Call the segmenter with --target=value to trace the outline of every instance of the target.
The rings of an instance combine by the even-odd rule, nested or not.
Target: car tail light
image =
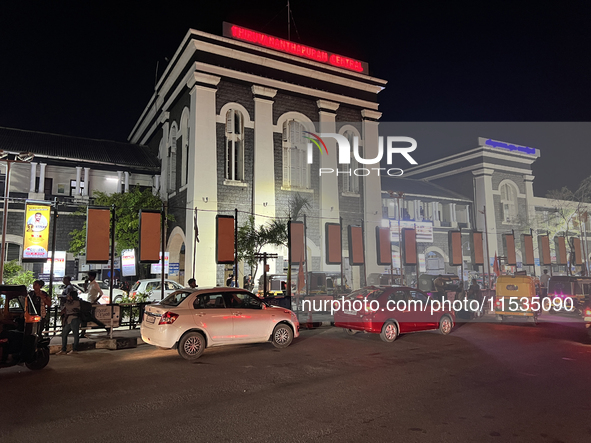
[[[162,315],[160,321],[159,320],[159,325],[167,324],[171,324],[174,323],[179,316],[178,314],[173,313],[169,311],[168,311]]]
[[[586,316],[591,316],[591,309],[589,308],[588,307],[585,311],[585,316],[588,317]]]
[[[497,307],[501,307],[501,302],[500,300],[496,300],[496,305]]]

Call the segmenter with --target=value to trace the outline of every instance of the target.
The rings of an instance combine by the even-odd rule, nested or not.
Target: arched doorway
[[[432,275],[445,274],[445,266],[444,259],[440,253],[433,251],[431,251],[426,254],[426,273]]]
[[[185,235],[181,228],[177,226],[172,231],[168,240],[169,264],[169,271],[168,278],[184,285],[186,284],[185,279]]]

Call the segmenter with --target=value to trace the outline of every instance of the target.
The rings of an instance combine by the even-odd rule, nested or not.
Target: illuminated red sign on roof
[[[331,53],[269,35],[228,23],[224,23],[224,36],[244,41],[300,57],[306,58],[314,61],[329,64],[341,68],[361,73],[368,74],[368,68],[367,63],[350,58]]]

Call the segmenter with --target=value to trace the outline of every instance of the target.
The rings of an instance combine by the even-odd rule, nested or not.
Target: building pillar
[[[45,169],[47,165],[46,163],[40,163],[40,168],[39,187],[39,191],[38,191],[40,194],[44,194],[45,192],[44,186],[45,182]]]
[[[199,243],[195,244],[195,231],[191,228],[193,224],[194,211],[186,210],[185,277],[192,277],[193,263],[193,252],[196,245],[195,277],[199,286],[214,286],[218,283],[225,284],[217,281],[216,246],[215,240],[216,236],[217,185],[218,174],[217,170],[216,117],[216,96],[217,86],[221,78],[217,76],[195,72],[188,81],[187,85],[190,90],[190,114],[189,123],[190,133],[188,153],[189,171],[187,190],[187,207],[205,210],[198,213]],[[163,187],[166,180],[162,179],[161,183]]]
[[[330,168],[336,172],[333,174],[324,174],[319,177],[319,213],[320,217],[319,222],[321,250],[321,260],[320,269],[327,271],[340,272],[340,265],[326,265],[326,259],[327,253],[326,249],[325,228],[325,223],[339,223],[340,212],[339,209],[339,200],[338,177],[336,173],[339,166],[337,162],[338,157],[337,142],[333,137],[328,137],[324,139],[329,155],[319,155],[320,168]],[[319,109],[319,133],[336,133],[336,114],[339,104],[323,100],[319,100],[316,102]]]
[[[537,243],[537,228],[538,230],[535,208],[534,198],[533,183],[535,176],[531,175],[522,175],[525,183],[526,206],[527,214],[527,220],[529,225],[532,229],[533,236],[532,238],[534,246],[538,244]],[[539,247],[534,247],[534,261],[539,263]],[[541,269],[539,266],[535,266],[536,275],[541,275]]]
[[[169,142],[169,124],[168,120],[170,115],[169,112],[163,112],[160,117],[160,122],[162,125],[162,139],[159,148],[159,156],[161,160],[161,180],[160,195],[162,200],[167,201],[168,197],[169,158],[168,154]]]
[[[124,174],[124,192],[129,192],[129,179],[130,175],[128,171],[125,171]]]
[[[474,179],[474,198],[476,225],[476,229],[484,233],[484,254],[486,254],[488,243],[489,263],[494,260],[494,255],[500,256],[497,241],[497,234],[494,202],[493,198],[492,175],[495,169],[487,168],[484,168],[473,171]],[[483,211],[486,206],[486,224]],[[490,264],[491,273],[493,268]]]
[[[121,194],[121,179],[123,175],[123,171],[117,171],[117,194]]]
[[[365,221],[364,231],[366,274],[368,276],[372,273],[382,273],[383,267],[377,265],[376,227],[381,226],[382,213],[381,208],[381,178],[376,174],[371,174],[362,178],[363,186],[364,221]],[[362,125],[362,134],[365,158],[376,158],[378,155],[379,139],[378,128],[378,121],[382,113],[371,110],[361,110],[363,120]]]
[[[76,180],[75,197],[77,197],[80,195],[80,191],[81,185],[80,187],[81,179],[81,172],[82,168],[81,166],[77,166],[76,169]]]
[[[418,222],[420,222],[422,221],[422,217],[420,213],[420,200],[414,200],[414,220]]]
[[[441,217],[440,219],[439,210],[439,202],[432,202],[433,222],[434,227],[440,227]]]
[[[254,165],[253,188],[253,212],[267,217],[275,217],[276,210],[275,203],[275,185],[274,162],[269,160],[274,158],[273,127],[273,99],[277,92],[276,90],[255,85],[251,88],[254,98]],[[256,222],[257,226],[267,221],[269,219],[256,216]]]
[[[153,179],[154,186],[153,189],[153,195],[157,195],[159,191],[160,185],[160,175],[155,175]]]
[[[84,196],[88,196],[89,194],[89,179],[90,169],[89,167],[85,167],[84,170],[84,186],[82,189],[82,195]]]
[[[29,193],[35,193],[36,178],[36,174],[37,162],[31,162],[30,182],[30,186]]]

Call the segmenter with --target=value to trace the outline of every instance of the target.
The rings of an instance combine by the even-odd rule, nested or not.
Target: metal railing
[[[116,305],[120,307],[120,318],[119,327],[127,327],[131,329],[137,328],[141,323],[146,305],[151,303],[125,303]],[[47,319],[44,330],[48,335],[56,335],[62,331],[62,318],[59,306],[53,306],[47,310]]]

